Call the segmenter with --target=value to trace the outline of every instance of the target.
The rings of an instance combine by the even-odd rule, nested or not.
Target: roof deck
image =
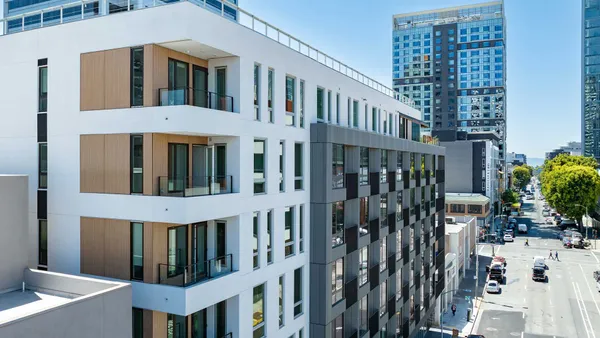
[[[25,289],[25,291],[19,290],[0,294],[0,325],[14,320],[69,303],[75,297],[73,296],[60,295],[34,291]]]

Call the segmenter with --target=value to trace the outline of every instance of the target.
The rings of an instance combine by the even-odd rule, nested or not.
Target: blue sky
[[[529,157],[543,157],[545,152],[571,141],[580,141],[581,15],[581,0],[505,0],[507,23],[507,77],[508,151],[525,154]],[[391,55],[392,15],[396,14],[483,2],[470,0],[262,0],[238,0],[241,7],[259,17],[381,82],[391,87]]]

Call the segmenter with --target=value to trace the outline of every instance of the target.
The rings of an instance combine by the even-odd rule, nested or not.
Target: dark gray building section
[[[458,106],[456,92],[458,87],[456,77],[458,73],[456,70],[458,66],[457,59],[458,48],[456,48],[456,38],[452,43],[448,37],[457,37],[457,23],[433,26],[434,35],[433,38],[434,42],[433,63],[434,67],[433,70],[434,78],[432,91],[434,92],[433,101],[432,128],[442,134],[457,130],[457,116]],[[453,46],[452,52],[448,52],[449,46]],[[437,46],[441,46],[441,51],[436,51]],[[437,44],[437,39],[441,39],[441,44]]]
[[[328,124],[312,124],[311,129],[311,263],[310,308],[311,338],[332,338],[340,336],[346,338],[373,337],[385,329],[388,336],[413,337],[425,326],[434,310],[436,301],[444,286],[444,198],[445,148]],[[343,243],[333,241],[333,203],[342,201],[344,210]],[[342,187],[334,188],[333,144],[344,145],[344,173],[335,177],[336,184],[343,180]],[[365,170],[361,179],[360,148],[368,148],[368,174]],[[336,279],[332,269],[338,259],[343,259],[343,275]],[[368,217],[361,217],[360,201],[364,199],[368,200]],[[343,287],[341,300],[333,300],[333,289]],[[361,264],[360,251],[368,252],[366,263]],[[387,151],[387,166],[382,166],[382,151]],[[366,310],[361,311],[360,304],[366,296]],[[360,329],[361,317],[366,325]],[[387,200],[387,205],[382,204],[382,197]],[[361,265],[365,273],[360,274]],[[398,244],[398,232],[401,236]],[[385,241],[385,250],[381,249]]]

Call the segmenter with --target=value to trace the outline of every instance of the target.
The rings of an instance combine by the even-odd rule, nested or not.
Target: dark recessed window
[[[144,71],[144,47],[136,47],[131,49],[131,87],[130,92],[131,98],[131,106],[135,107],[138,106],[143,106],[143,85],[144,79],[143,75]]]
[[[47,257],[47,220],[39,220],[39,250],[38,265],[48,266],[46,265],[48,264]]]
[[[130,152],[131,160],[131,183],[130,192],[139,194],[143,193],[143,135],[131,135],[131,148]]]
[[[131,225],[131,280],[143,280],[143,223],[137,222],[132,222]]]
[[[38,143],[38,158],[39,170],[38,174],[39,188],[42,189],[47,189],[47,174],[48,176],[47,167],[47,161],[48,157],[47,152],[47,143]]]
[[[38,67],[39,74],[38,72],[38,112],[47,112],[47,106],[48,84],[48,66]]]

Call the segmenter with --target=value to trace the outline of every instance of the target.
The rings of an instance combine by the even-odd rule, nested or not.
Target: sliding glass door
[[[187,262],[187,226],[181,226],[170,228],[168,230],[168,279],[185,273]],[[188,281],[183,281],[184,285]]]
[[[168,176],[169,187],[168,185],[169,192],[184,192],[187,186],[188,172],[188,144],[182,144],[168,143]]]
[[[206,277],[207,245],[207,225],[206,221],[205,222],[193,224],[193,260],[195,277],[196,281]]]
[[[179,60],[169,59],[168,64],[168,95],[169,105],[182,105],[188,103],[188,93],[187,93],[189,85],[188,76],[188,64]]]
[[[200,107],[208,107],[208,71],[206,68],[195,65],[193,67],[193,105]]]
[[[167,314],[167,338],[187,338],[187,324],[186,317],[173,314]]]

